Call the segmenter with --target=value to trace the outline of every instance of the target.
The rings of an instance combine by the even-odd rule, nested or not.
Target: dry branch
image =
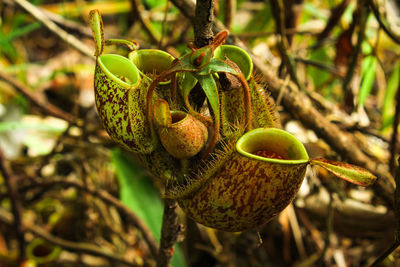
[[[156,258],[158,251],[158,246],[151,232],[146,225],[131,209],[126,206],[116,198],[111,195],[106,191],[101,189],[96,189],[86,186],[79,182],[70,180],[60,179],[53,179],[51,180],[37,183],[31,185],[27,187],[19,188],[23,192],[34,187],[49,188],[54,186],[61,185],[65,187],[73,187],[83,191],[100,199],[104,201],[104,202],[117,208],[117,210],[125,215],[132,223],[136,227],[140,230],[142,234],[145,241],[149,247],[151,253],[154,258]]]
[[[105,258],[109,260],[131,266],[137,266],[132,263],[124,259],[123,257],[110,252],[91,244],[83,243],[73,242],[59,238],[50,234],[43,229],[39,227],[25,223],[22,223],[22,228],[21,228],[23,232],[30,232],[37,236],[38,236],[55,245],[57,245],[71,252],[84,253]],[[8,212],[0,208],[0,221],[10,226],[14,225],[15,221],[12,215]]]
[[[1,71],[0,72],[0,78],[12,85],[17,91],[23,95],[28,98],[28,100],[39,108],[45,113],[52,116],[62,119],[70,123],[75,123],[77,119],[70,114],[65,112],[52,104],[47,102],[44,98],[44,96],[40,97],[32,93],[32,90],[22,83],[13,77]]]
[[[79,51],[83,54],[93,59],[94,59],[93,50],[91,49],[74,36],[65,31],[52,21],[39,9],[35,6],[29,2],[25,0],[14,0],[17,4],[23,8],[34,17],[39,21],[47,28],[57,36],[61,38],[64,41],[68,43]]]
[[[160,245],[159,252],[157,259],[157,267],[167,267],[174,253],[174,246],[176,242],[178,242],[179,237],[181,233],[182,229],[178,221],[178,215],[176,212],[177,204],[175,200],[171,199],[164,199],[164,211],[162,228]]]

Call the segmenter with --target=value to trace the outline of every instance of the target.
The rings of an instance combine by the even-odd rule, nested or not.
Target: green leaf
[[[151,9],[164,6],[166,5],[166,1],[165,0],[159,1],[161,0],[144,0],[144,1],[150,8]]]
[[[331,76],[331,74],[321,68],[317,68],[313,65],[309,65],[307,68],[307,72],[310,77],[312,78],[314,85],[315,88],[320,88]],[[327,50],[325,47],[323,47],[316,50],[311,50],[310,53],[310,58],[309,56],[310,61],[320,62],[327,65],[331,64],[332,61],[328,55]]]
[[[363,186],[370,186],[376,181],[377,177],[367,170],[358,166],[346,163],[324,159],[322,157],[317,159],[313,159],[309,162],[313,165],[317,165],[327,170],[336,176],[342,179],[351,183]]]
[[[393,120],[395,105],[395,97],[400,81],[400,62],[398,62],[395,67],[388,80],[384,98],[384,100],[382,108],[382,128],[384,129],[391,125],[391,124]]]
[[[211,74],[209,75],[196,75],[196,73],[193,73],[194,77],[197,78],[203,90],[204,91],[212,109],[215,117],[215,120],[219,120],[220,116],[219,99],[217,84]]]
[[[33,130],[40,131],[50,133],[61,133],[66,129],[66,125],[52,125],[47,123],[47,124],[42,122],[40,123],[29,123],[18,121],[3,121],[5,122],[0,122],[0,133],[5,132],[17,130],[26,130],[24,131]]]
[[[151,182],[150,178],[145,175],[145,171],[138,165],[126,154],[118,149],[112,151],[111,163],[115,170],[120,186],[120,195],[121,201],[135,212],[147,225],[153,234],[156,240],[159,241],[161,236],[161,231],[163,211],[163,204],[158,192]],[[182,251],[178,245],[176,245],[174,255],[172,259],[172,265],[175,267],[182,267],[186,266]]]
[[[362,69],[361,73],[362,81],[359,94],[358,100],[358,104],[362,106],[364,105],[366,100],[370,94],[374,83],[375,77],[376,72],[377,60],[375,56],[368,56],[363,60],[362,65]]]
[[[182,56],[177,63],[175,63],[170,67],[169,72],[170,73],[181,71],[198,71],[198,68],[192,64],[191,59],[192,53],[189,53]]]
[[[196,72],[196,75],[206,75],[217,72],[225,72],[230,73],[235,75],[239,75],[239,73],[232,67],[227,64],[222,60],[217,58],[212,58],[207,66],[199,72]]]
[[[16,48],[15,48],[13,44],[13,40],[22,36],[26,35],[31,32],[41,27],[41,26],[40,22],[34,22],[27,25],[11,27],[12,30],[8,31],[10,32],[4,32],[4,26],[3,30],[0,26],[0,55],[4,54],[11,58],[13,61],[17,57],[18,53]]]
[[[320,6],[319,8],[315,3],[306,2],[304,5],[304,12],[305,14],[325,21],[329,19],[328,15],[325,14],[327,13],[321,12]]]
[[[191,72],[187,72],[183,74],[185,75],[184,76],[181,88],[181,92],[184,99],[187,99],[192,89],[193,89],[197,82],[197,79],[193,76]]]

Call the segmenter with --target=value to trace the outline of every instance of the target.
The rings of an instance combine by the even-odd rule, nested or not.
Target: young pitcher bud
[[[171,111],[171,118],[172,120],[170,125],[165,127],[160,125],[158,131],[161,143],[166,150],[173,156],[179,159],[187,159],[192,157],[199,153],[202,150],[206,143],[208,138],[208,132],[206,126],[201,122],[189,114],[181,111]]]

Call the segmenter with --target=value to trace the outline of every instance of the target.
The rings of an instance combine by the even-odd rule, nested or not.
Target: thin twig
[[[164,210],[162,228],[160,245],[159,252],[157,259],[157,267],[165,267],[169,266],[169,263],[174,253],[174,246],[176,242],[178,242],[179,237],[182,231],[182,228],[178,221],[178,215],[176,212],[177,204],[175,200],[171,199],[165,199],[164,206]]]
[[[138,266],[124,259],[123,257],[107,251],[89,243],[73,242],[59,238],[50,234],[42,228],[32,225],[26,223],[22,223],[21,228],[23,232],[30,232],[37,236],[38,236],[53,244],[61,247],[69,251],[80,253],[84,253],[105,258],[109,260],[131,266]],[[12,215],[8,212],[0,208],[0,221],[7,224],[11,226],[15,224],[15,221]]]
[[[321,62],[310,60],[298,57],[296,57],[293,59],[297,62],[316,67],[329,72],[334,75],[338,77],[340,77],[342,76],[339,70],[334,66],[327,65]]]
[[[283,1],[284,5],[284,23],[286,36],[289,47],[290,48],[291,47],[293,43],[294,37],[293,35],[288,35],[287,33],[287,29],[297,29],[297,27],[299,23],[299,18],[301,17],[304,4],[305,0],[291,0],[289,1]]]
[[[390,255],[393,251],[399,247],[399,244],[396,242],[395,242],[386,250],[372,263],[370,267],[374,267],[379,266],[380,263]]]
[[[277,33],[279,37],[278,40],[277,47],[282,59],[281,66],[285,66],[291,78],[296,84],[300,88],[304,91],[303,86],[298,78],[294,64],[293,58],[289,55],[288,51],[290,47],[287,37],[286,33],[285,22],[285,13],[284,8],[282,1],[278,0],[271,0],[270,2],[274,17],[276,28]]]
[[[193,23],[194,23],[195,13],[195,4],[193,1],[183,0],[171,0],[172,3],[179,9],[182,14],[186,17]]]
[[[260,37],[267,37],[273,35],[277,35],[277,32],[275,31],[262,31],[258,32],[245,32],[239,33],[236,35],[238,38],[245,39]],[[286,29],[286,34],[287,36],[294,35],[317,35],[318,33],[317,31],[313,30],[305,30],[303,31],[296,28],[294,29]]]
[[[35,6],[29,2],[25,0],[13,0],[39,21],[47,28],[56,35],[82,53],[90,58],[94,59],[94,51],[74,36],[65,31],[52,21],[39,9]]]
[[[22,213],[23,211],[21,203],[18,196],[17,181],[18,177],[14,174],[11,168],[10,164],[6,159],[1,149],[0,150],[0,171],[2,175],[8,191],[8,195],[10,199],[12,212],[14,219],[13,227],[14,227],[18,242],[19,254],[19,261],[22,262],[25,258],[25,246],[26,248],[24,233],[22,229]]]
[[[317,36],[317,42],[313,47],[313,49],[317,49],[317,48],[321,47],[325,39],[329,36],[336,25],[338,24],[346,9],[349,4],[350,0],[341,0],[343,1],[336,6],[331,9],[331,13],[328,22],[327,22],[325,27],[322,32],[320,32]]]
[[[7,74],[0,70],[0,79],[4,80],[10,84],[20,93],[26,97],[35,105],[39,108],[45,113],[52,116],[60,118],[70,123],[75,124],[76,122],[76,118],[44,100],[44,95],[42,98],[32,93],[32,90],[22,83],[13,77]]]
[[[51,20],[61,27],[65,29],[70,30],[82,36],[92,39],[93,37],[91,29],[87,26],[74,20],[68,19],[58,14],[52,12],[45,9],[40,10]]]
[[[302,237],[302,235],[299,224],[297,219],[296,214],[294,207],[295,206],[291,203],[287,208],[287,210],[289,221],[293,234],[296,245],[299,253],[300,259],[304,260],[307,256]]]
[[[374,14],[374,15],[378,22],[380,26],[389,37],[394,41],[399,44],[400,44],[400,36],[398,36],[389,29],[382,20],[382,19],[378,10],[378,8],[375,4],[373,0],[369,0],[368,3],[370,7]]]
[[[366,27],[368,10],[367,9],[363,4],[363,0],[359,0],[358,3],[357,15],[353,15],[353,19],[357,19],[358,21],[358,28],[357,41],[356,45],[353,50],[352,56],[350,60],[349,66],[348,66],[345,78],[342,85],[344,92],[350,90],[349,86],[353,78],[354,74],[356,71],[355,70],[359,61],[359,57],[361,52],[361,46],[364,39],[364,35]]]
[[[130,219],[134,226],[138,228],[141,232],[145,241],[149,247],[151,253],[154,258],[156,258],[158,251],[158,246],[151,232],[146,225],[133,211],[107,192],[107,191],[100,189],[96,189],[88,187],[81,183],[76,181],[61,179],[52,179],[52,180],[40,182],[29,186],[20,188],[21,191],[23,192],[32,188],[32,187],[36,187],[47,188],[59,185],[66,187],[73,187],[83,191],[94,196],[115,207],[126,216]]]
[[[166,26],[167,19],[168,15],[168,12],[170,7],[170,3],[168,0],[165,5],[165,8],[164,17],[162,21],[162,23],[161,36],[158,44],[158,48],[161,49],[163,48],[163,44],[165,36]]]
[[[141,3],[141,1],[135,0],[130,0],[134,17],[137,18],[140,23],[142,27],[145,31],[153,44],[159,44],[159,39],[154,32],[151,25],[151,21],[146,18],[143,17],[143,7]]]
[[[233,22],[236,10],[236,0],[225,0],[225,14],[224,23],[226,26],[228,30],[232,30]]]

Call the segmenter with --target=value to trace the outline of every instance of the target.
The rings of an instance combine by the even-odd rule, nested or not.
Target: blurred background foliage
[[[18,180],[20,201],[23,207],[22,220],[43,229],[48,233],[76,244],[91,243],[138,266],[153,266],[154,261],[140,231],[112,205],[106,204],[97,197],[62,181],[77,181],[87,186],[106,191],[129,207],[146,223],[157,241],[160,237],[163,206],[159,191],[163,189],[159,181],[151,177],[136,163],[134,155],[121,151],[109,138],[99,123],[94,105],[93,82],[94,60],[63,40],[21,6],[24,1],[2,0],[0,6],[0,148]],[[395,125],[396,98],[400,81],[400,10],[397,1],[313,0],[309,1],[284,1],[286,23],[287,55],[294,67],[300,86],[329,120],[360,139],[372,158],[394,171],[393,159],[398,153],[398,146],[390,147]],[[331,183],[327,173],[313,169],[309,173],[294,205],[280,215],[278,219],[255,231],[231,234],[214,231],[182,219],[186,223],[185,239],[176,250],[172,266],[364,266],[371,263],[391,242],[395,224],[393,210],[374,194],[373,189],[363,189],[339,182]],[[72,0],[33,0],[31,4],[50,21],[77,38],[95,53],[88,22],[89,10],[98,9],[103,17],[106,37],[136,40],[142,48],[157,48],[165,50],[177,57],[187,48],[186,44],[194,38],[191,24],[178,7],[186,1],[130,0],[102,0],[94,1]],[[280,41],[270,1],[221,0],[215,2],[216,18],[225,23],[233,34],[242,40],[250,52],[290,85],[291,81],[281,61]],[[304,142],[312,156],[340,158],[328,145],[284,110],[276,99],[284,127]],[[64,247],[59,256],[45,266],[123,266],[122,262],[81,250]],[[0,266],[15,266],[17,255],[16,237],[10,225],[0,218]],[[6,184],[0,179],[0,212],[6,214],[11,212],[11,206]],[[78,119],[73,122],[48,114],[44,108],[51,105]],[[395,252],[381,264],[388,266],[400,265],[399,254]],[[31,232],[24,235],[28,246],[37,234]],[[389,36],[382,26],[386,27],[395,37]],[[127,51],[109,48],[122,54]]]

